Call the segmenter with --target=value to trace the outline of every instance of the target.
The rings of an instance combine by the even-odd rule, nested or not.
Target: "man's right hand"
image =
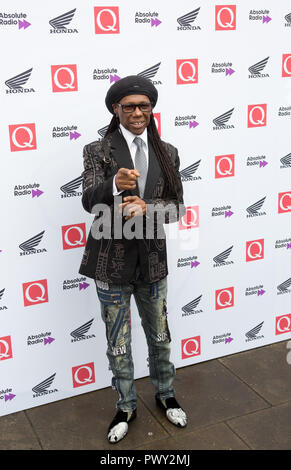
[[[136,188],[136,181],[140,174],[137,169],[132,169],[120,168],[117,173],[115,179],[115,184],[118,191],[127,190],[131,190]]]

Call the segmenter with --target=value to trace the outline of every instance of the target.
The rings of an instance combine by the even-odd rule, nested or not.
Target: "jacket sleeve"
[[[87,212],[92,213],[92,210],[96,204],[102,204],[113,205],[113,181],[114,175],[110,173],[110,176],[106,177],[106,167],[105,158],[101,146],[98,147],[99,142],[96,142],[95,145],[91,144],[86,145],[83,150],[83,158],[84,170],[82,174],[83,178],[82,187],[83,185],[82,205]]]
[[[184,216],[186,212],[186,209],[184,205],[183,194],[183,188],[181,180],[180,171],[179,173],[180,161],[178,151],[176,148],[169,144],[165,144],[168,151],[174,164],[175,169],[178,183],[178,187],[176,189],[176,193],[171,194],[167,199],[161,197],[159,198],[144,199],[147,205],[147,213],[148,217],[155,213],[157,214],[157,222],[161,217],[162,213],[165,218],[164,223],[169,223],[176,222]]]

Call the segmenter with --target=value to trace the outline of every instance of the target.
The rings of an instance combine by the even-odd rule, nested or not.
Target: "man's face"
[[[121,106],[113,103],[113,109],[115,113],[119,118],[120,123],[127,129],[134,134],[138,135],[142,134],[146,127],[149,125],[151,111],[147,112],[141,111],[139,107],[135,107],[134,111],[128,113],[123,111]],[[129,95],[122,98],[119,103],[121,105],[127,105],[146,104],[150,104],[150,101],[148,97],[144,95]]]

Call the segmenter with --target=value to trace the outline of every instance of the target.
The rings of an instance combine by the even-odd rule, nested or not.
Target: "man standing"
[[[179,171],[178,149],[160,139],[152,112],[158,97],[158,92],[150,81],[140,76],[128,76],[113,84],[107,92],[105,103],[113,117],[103,140],[90,143],[84,147],[83,197],[82,202],[86,211],[97,214],[90,230],[79,273],[95,279],[107,339],[107,355],[113,375],[112,385],[118,393],[117,413],[108,429],[108,441],[117,442],[127,434],[129,424],[136,416],[137,403],[131,347],[130,297],[134,295],[148,345],[150,378],[155,388],[157,405],[163,409],[169,421],[183,428],[187,423],[186,414],[176,400],[172,384],[175,373],[174,365],[169,361],[171,340],[167,319],[167,262],[166,243],[162,224],[178,220],[185,212],[182,186]],[[123,229],[130,223],[131,230],[117,235],[115,229],[118,223],[118,217]],[[142,233],[138,237],[131,229],[142,222]],[[145,230],[146,221],[153,224],[152,237]],[[162,207],[164,220],[159,220]],[[117,201],[120,214],[116,214]]]

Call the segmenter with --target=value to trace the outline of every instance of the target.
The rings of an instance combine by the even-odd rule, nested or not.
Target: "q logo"
[[[181,341],[182,359],[188,359],[186,358],[197,356],[201,354],[201,340],[200,336],[196,336],[191,338],[185,339]]]
[[[260,239],[258,240],[250,241],[246,242],[246,262],[253,261],[260,259],[264,259],[264,239]]]
[[[52,87],[52,92],[70,92],[78,90],[77,73],[77,66],[74,64],[70,65],[51,65]]]
[[[48,294],[47,279],[42,279],[44,280],[40,280],[31,282],[23,283],[23,288],[24,306],[29,306],[38,304],[48,302]]]
[[[221,178],[234,176],[234,153],[229,155],[215,156],[215,178]]]
[[[291,332],[291,314],[288,314],[277,317],[276,318],[276,323],[275,334],[277,335],[289,332]]]
[[[198,83],[198,59],[186,59],[182,60],[180,59],[176,61],[176,66],[177,84],[194,84]]]
[[[279,193],[278,196],[278,213],[282,213],[291,212],[291,191],[289,191],[287,192]]]
[[[220,289],[215,291],[215,302],[216,304],[215,309],[217,310],[227,308],[234,306],[234,287],[230,287],[228,288]]]
[[[95,34],[120,34],[119,21],[119,7],[94,7]]]
[[[160,137],[161,137],[161,113],[153,113],[155,123]]]
[[[72,225],[62,226],[62,236],[63,248],[64,250],[76,248],[80,247],[84,247],[86,244],[86,227],[85,223],[80,223],[82,224],[76,224]]]
[[[266,126],[267,114],[267,104],[260,104],[256,105],[248,105],[248,128],[258,127],[262,127]]]
[[[5,336],[7,337],[0,337],[0,361],[3,360],[9,359],[13,357],[12,352],[11,337],[9,336]]]
[[[291,54],[283,54],[282,59],[282,77],[291,77]]]
[[[30,123],[28,124],[9,125],[10,146],[11,152],[18,151],[33,150],[37,148],[36,142],[36,138],[35,123]]]
[[[72,370],[73,386],[74,388],[82,386],[93,383],[95,383],[95,377],[94,362],[90,362],[92,363],[85,364],[78,366],[73,367]]]
[[[179,221],[179,230],[183,230],[187,229],[198,228],[199,226],[199,206],[190,206],[186,207],[186,213]]]
[[[216,5],[215,8],[215,29],[216,31],[235,30],[236,28],[236,5]]]

